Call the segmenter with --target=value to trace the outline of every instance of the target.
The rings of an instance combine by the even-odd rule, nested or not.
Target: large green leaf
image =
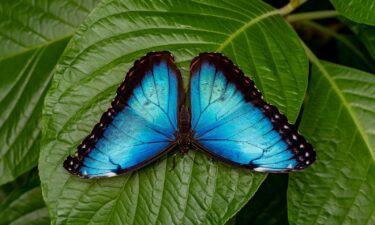
[[[5,195],[5,199],[0,202],[0,225],[10,224],[14,225],[15,224],[34,224],[36,225],[49,224],[50,222],[48,215],[48,211],[46,206],[43,200],[42,195],[38,173],[37,169],[35,168],[30,171],[20,176],[14,181],[0,187]]]
[[[38,172],[36,168],[35,168],[20,176],[15,180],[4,185],[0,186],[0,208],[4,208],[3,206],[6,200],[7,201],[13,201],[13,199],[17,198],[26,190],[31,189],[37,186],[40,186],[40,180],[38,174]],[[11,195],[14,197],[9,197]]]
[[[87,0],[79,2],[73,1],[56,0],[52,1],[42,0],[35,1],[31,0],[20,0],[16,1],[10,0],[2,0],[0,4],[0,58],[14,54],[19,54],[30,49],[41,47],[57,40],[66,38],[72,35],[76,28],[90,11],[96,4],[99,0]]]
[[[29,190],[17,190],[16,198],[12,193],[0,206],[0,224],[3,225],[7,224],[18,225],[24,224],[25,225],[29,225],[33,224],[38,225],[50,224],[47,207],[46,207],[42,197],[42,194],[40,186],[34,188]]]
[[[75,28],[93,6],[96,0],[86,1],[79,3],[61,0],[51,1],[32,1],[27,0],[21,1],[6,0],[0,2],[0,124],[0,185],[10,181],[36,165],[38,160],[41,122],[41,114],[44,96],[50,82],[52,71]]]
[[[258,86],[265,94],[266,99],[275,104],[294,121],[297,116],[306,90],[308,66],[306,57],[295,33],[284,21],[278,12],[261,1],[242,1],[238,2],[205,0],[201,1],[155,1],[149,2],[135,1],[106,1],[102,2],[91,14],[69,45],[58,68],[47,96],[43,124],[43,137],[40,161],[40,172],[43,192],[54,224],[223,224],[249,200],[265,177],[261,174],[255,174],[208,159],[205,155],[191,151],[186,156],[181,154],[161,160],[139,171],[126,176],[96,180],[86,180],[71,176],[63,169],[62,164],[67,155],[73,153],[76,147],[92,128],[103,112],[109,106],[116,89],[135,60],[150,51],[159,50],[168,50],[173,53],[182,71],[186,86],[190,60],[201,51],[219,51],[230,57],[248,74],[253,78]]]
[[[309,224],[375,224],[375,99],[375,76],[361,71],[329,63],[316,60],[312,70],[310,88],[307,101],[304,110],[300,127],[303,134],[310,139],[317,151],[317,161],[311,168],[303,173],[291,174],[288,192],[288,200],[289,218],[291,223],[300,225]]]
[[[344,16],[350,19],[359,23],[362,23],[371,25],[375,25],[375,4],[373,0],[331,0],[332,3],[336,9],[338,11]]]
[[[14,179],[21,174],[27,171],[36,165],[39,155],[39,142],[41,135],[41,119],[44,96],[49,85],[51,77],[50,75],[59,57],[66,45],[68,40],[64,39],[47,46],[31,50],[27,52],[0,60],[0,91],[1,95],[0,102],[0,108],[5,109],[0,111],[0,141],[1,145],[0,152],[0,185]]]

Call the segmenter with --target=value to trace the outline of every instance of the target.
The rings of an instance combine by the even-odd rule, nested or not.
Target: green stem
[[[281,15],[283,16],[288,14],[305,2],[308,0],[290,0],[290,2],[282,8],[273,10],[263,14],[259,16],[252,19],[246,23],[229,36],[215,51],[220,52],[230,44],[238,35],[242,33],[251,26],[256,23],[268,17],[276,15]]]
[[[286,19],[289,22],[291,22],[303,20],[309,20],[320,19],[333,18],[338,16],[339,14],[337,11],[333,10],[327,10],[323,11],[318,11],[312,12],[298,13],[287,16]]]
[[[285,16],[283,15],[287,15],[289,14],[297,8],[307,1],[308,0],[290,0],[288,4],[278,10],[280,14],[280,15]]]
[[[329,29],[317,23],[310,21],[299,21],[299,23],[303,25],[308,26],[318,31],[328,35],[336,39],[346,46],[349,49],[361,59],[372,71],[375,71],[375,67],[360,50],[348,39],[344,36]]]

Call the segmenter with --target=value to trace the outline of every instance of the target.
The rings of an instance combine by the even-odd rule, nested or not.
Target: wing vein
[[[254,127],[257,123],[261,122],[261,121],[266,119],[266,117],[262,117],[255,122],[247,127],[246,127],[241,130],[240,130],[236,133],[235,133],[228,137],[229,138],[230,138],[249,129]],[[261,135],[257,135],[259,136],[263,136],[265,134],[259,134]],[[272,130],[273,129],[269,130],[272,131]]]
[[[137,113],[136,109],[135,109],[127,103],[124,104],[135,113],[135,114],[144,119],[147,121],[147,120],[148,119],[143,116]],[[137,95],[132,95],[138,103],[141,107],[142,105],[142,104],[136,96]],[[147,113],[150,117],[150,119],[151,117],[153,122],[154,120],[154,118],[151,113],[150,113],[146,110],[143,112]]]
[[[198,136],[197,138],[201,137],[207,133],[220,127],[223,125],[224,125],[234,120],[234,119],[238,119],[240,117],[244,116],[249,113],[253,111],[254,110],[250,110],[245,112],[244,113],[230,119],[209,129]]]
[[[175,128],[168,114],[160,105],[152,101],[148,97],[145,93],[143,86],[144,85],[141,85],[141,89],[146,99],[152,104],[159,108],[167,117],[170,124],[173,130],[174,128],[175,130]]]
[[[214,88],[214,86],[217,74],[217,68],[215,68],[215,72],[211,87],[210,97],[208,103],[209,101],[209,105],[211,103],[212,95]]]
[[[158,96],[158,91],[155,79],[154,73],[154,69],[152,69],[151,72],[153,78],[153,82],[155,90],[156,97],[159,105],[160,105],[159,94]]]
[[[171,83],[170,78],[169,67],[167,71],[168,81],[168,95],[167,93],[168,98],[167,103],[167,109],[169,114],[170,112],[170,108],[169,110],[170,105],[169,101],[171,96],[170,95],[170,91],[171,93],[170,88],[170,81]]]
[[[200,141],[204,142],[207,141],[220,141],[218,142],[223,141],[231,142],[240,143],[245,143],[252,146],[260,149],[263,150],[262,148],[258,146],[253,143],[246,141],[233,140],[229,139],[220,139],[214,138],[211,138],[207,139],[201,139]]]

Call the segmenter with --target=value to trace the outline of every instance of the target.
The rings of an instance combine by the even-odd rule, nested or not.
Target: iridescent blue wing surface
[[[182,79],[180,73],[176,67],[172,56],[167,52],[155,52],[149,54],[137,61],[129,71],[124,81],[117,90],[117,94],[109,109],[103,114],[99,122],[78,148],[74,156],[69,156],[64,163],[64,167],[71,173],[86,178],[93,178],[114,176],[136,170],[157,159],[175,147],[175,134],[178,124],[178,109],[182,103],[183,94]]]
[[[244,75],[228,58],[216,53],[203,53],[194,59],[191,64],[190,95],[191,125],[193,132],[193,146],[213,156],[231,164],[249,168],[256,171],[267,172],[285,172],[303,169],[315,161],[315,153],[311,145],[297,131],[294,125],[290,124],[285,116],[279,112],[277,108],[264,102],[260,93],[256,88],[253,81]]]

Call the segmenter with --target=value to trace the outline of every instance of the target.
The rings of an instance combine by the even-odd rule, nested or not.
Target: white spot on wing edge
[[[108,177],[113,177],[118,175],[118,174],[113,172],[109,172],[104,175]]]
[[[263,167],[256,167],[252,170],[260,172],[264,172],[268,171],[267,168]]]

